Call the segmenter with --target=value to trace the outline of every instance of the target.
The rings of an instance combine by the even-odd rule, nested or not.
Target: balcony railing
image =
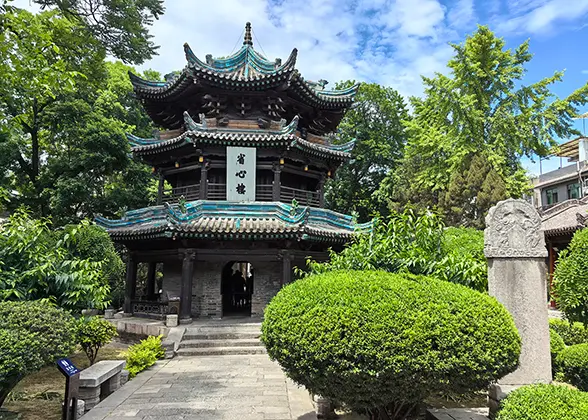
[[[290,203],[294,199],[301,205],[318,207],[320,204],[320,197],[318,192],[311,191],[289,187],[281,186],[280,191],[280,202]],[[173,188],[171,193],[164,196],[163,200],[171,203],[175,203],[179,202],[182,196],[187,201],[199,200],[200,196],[200,185],[196,184]],[[221,183],[209,183],[207,186],[207,200],[221,201],[226,200],[226,185]],[[256,201],[273,201],[273,185],[269,184],[256,185]]]

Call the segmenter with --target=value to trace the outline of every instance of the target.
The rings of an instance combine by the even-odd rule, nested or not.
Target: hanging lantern
[[[156,168],[154,167],[152,167],[152,173],[155,173],[156,172]]]
[[[308,171],[308,165],[305,165],[304,167],[304,171]]]
[[[284,165],[284,158],[280,158],[279,163],[281,164],[279,165]]]
[[[180,167],[180,163],[179,162],[175,162],[175,168],[179,168]]]
[[[204,157],[202,156],[199,157],[199,162],[202,163],[204,162]]]
[[[332,174],[330,170],[327,172],[327,176],[330,177],[331,177]]]

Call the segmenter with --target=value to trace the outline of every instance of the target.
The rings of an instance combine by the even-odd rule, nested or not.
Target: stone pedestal
[[[104,312],[104,318],[107,319],[114,319],[114,313],[115,313],[114,309],[106,309]]]
[[[121,371],[120,384],[121,387],[127,383],[129,379],[129,371],[125,369],[124,369]]]
[[[522,340],[522,346],[518,369],[500,380],[498,385],[491,390],[490,400],[494,400],[494,406],[507,395],[507,391],[522,385],[537,383],[548,383],[552,380],[546,285],[546,270],[545,259],[547,255],[540,217],[532,205],[523,200],[510,199],[500,202],[491,209],[486,219],[485,242],[485,255],[488,260],[488,274],[489,294],[493,296],[507,308],[513,318]]]
[[[177,327],[178,325],[178,315],[167,315],[166,318],[166,322],[165,320],[166,327]]]
[[[313,399],[315,404],[317,416],[318,419],[332,419],[336,418],[336,414],[334,410],[334,406],[330,400],[321,396],[315,395]]]
[[[84,400],[85,404],[85,412],[91,409],[95,406],[100,402],[101,386],[96,386],[94,387],[79,387],[79,399]]]

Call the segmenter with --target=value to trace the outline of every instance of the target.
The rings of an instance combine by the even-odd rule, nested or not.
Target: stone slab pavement
[[[151,368],[138,375],[83,416],[82,420],[270,420],[315,420],[316,416],[311,398],[306,390],[299,388],[284,375],[279,366],[264,355],[217,356],[203,357],[178,357],[171,360],[159,361]]]

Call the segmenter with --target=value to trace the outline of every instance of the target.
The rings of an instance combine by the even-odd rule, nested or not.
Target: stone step
[[[243,332],[226,332],[215,330],[217,331],[203,332],[192,332],[186,331],[183,337],[183,341],[190,340],[214,340],[237,339],[258,339],[261,335],[261,331]]]
[[[217,340],[207,339],[203,340],[199,339],[192,340],[183,340],[180,345],[180,348],[184,348],[225,347],[249,347],[264,346],[259,339],[244,339],[222,340]]]
[[[177,352],[177,356],[192,356],[235,355],[244,355],[261,354],[265,354],[266,352],[265,348],[261,346],[260,347],[246,346],[240,347],[215,347],[193,348],[180,348]]]
[[[191,326],[186,329],[186,333],[193,332],[208,332],[212,331],[235,332],[246,332],[261,331],[261,325],[234,325],[218,326],[204,325],[202,326],[196,326],[198,327]]]

